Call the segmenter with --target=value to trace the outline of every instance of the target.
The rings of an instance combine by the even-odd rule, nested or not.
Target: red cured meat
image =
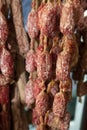
[[[62,53],[58,55],[58,57],[56,67],[56,78],[59,80],[67,80],[70,76],[70,59],[68,53],[67,55]]]
[[[37,65],[37,60],[39,55],[41,55],[41,54],[44,50],[44,46],[45,45],[41,44],[37,47],[36,52],[36,59],[35,57],[36,67]]]
[[[70,74],[71,68],[75,66],[77,64],[78,60],[78,45],[76,41],[74,36],[70,35],[65,35],[64,45],[63,50],[58,56],[56,66],[56,78],[59,80],[68,80],[66,79],[70,78]]]
[[[54,5],[53,4],[49,2],[47,3],[43,6],[41,4],[41,6],[38,12],[38,21],[40,30],[42,34],[48,36],[49,37],[53,37],[58,35],[59,31],[59,20],[60,16],[59,15],[60,11],[58,6],[56,5],[58,4]]]
[[[6,104],[9,102],[9,86],[5,85],[7,86],[0,86],[0,104],[3,104],[1,105]]]
[[[53,78],[57,77],[56,76],[56,67],[57,57],[60,52],[61,52],[61,48],[59,47],[58,43],[52,47],[50,53],[51,51],[52,59],[52,71],[53,69],[52,74]]]
[[[34,82],[33,92],[35,100],[36,98],[40,92],[44,89],[46,89],[44,82],[44,81],[41,80],[37,78]]]
[[[46,115],[45,116],[45,120],[46,126],[47,124],[50,128],[53,124],[54,115],[53,112],[47,111]]]
[[[34,51],[35,50],[30,49],[32,50],[29,50],[28,54],[27,52],[26,61],[26,71],[30,73],[31,72],[35,71],[36,67],[36,62],[35,61],[36,55]]]
[[[25,100],[28,107],[31,108],[32,103],[33,104],[35,100],[34,100],[33,87],[33,80],[31,78],[26,85],[25,92]]]
[[[2,74],[0,74],[0,86],[7,85],[9,83],[11,79],[10,78],[5,76]]]
[[[58,128],[60,129],[58,130],[68,130],[70,122],[70,118],[71,118],[70,114],[67,112],[64,117],[63,119],[60,119]]]
[[[3,47],[2,49],[1,58],[1,71],[4,76],[8,77],[12,77],[13,73],[14,64],[13,61],[12,57],[9,51],[7,50],[5,50],[7,49]]]
[[[53,129],[50,130],[54,130],[58,129],[59,122],[59,118],[54,116],[53,112],[50,112],[48,111],[45,116],[45,121],[46,125],[47,125]]]
[[[45,81],[51,78],[52,76],[52,57],[50,53],[46,52],[42,52],[42,53],[38,55],[37,60],[37,73],[38,77]]]
[[[32,115],[32,120],[33,124],[38,125],[40,124],[40,118],[37,113],[36,109],[34,107]]]
[[[73,33],[75,25],[74,16],[74,10],[73,3],[70,1],[66,1],[66,4],[65,2],[62,8],[62,12],[60,20],[60,28],[61,32],[65,34],[69,33]]]
[[[48,112],[46,115],[45,120],[46,124],[50,127],[52,128],[52,130],[58,129],[59,130],[68,130],[70,122],[70,117],[71,117],[69,113],[67,112],[66,112],[64,117],[63,118],[59,118],[55,117],[53,113],[52,112]]]
[[[60,117],[64,117],[65,112],[66,108],[66,100],[63,94],[64,93],[57,93],[54,98],[53,107],[53,112],[55,116]]]
[[[36,50],[36,52],[37,58],[44,50],[44,45],[42,44],[43,45],[39,45]]]
[[[5,43],[7,39],[8,35],[8,29],[6,20],[4,16],[1,12],[0,10],[0,40],[1,44]]]
[[[36,109],[39,117],[40,116],[44,116],[49,107],[49,98],[48,94],[43,91],[41,92],[40,92],[36,99]]]
[[[30,38],[36,38],[39,34],[38,21],[38,15],[36,11],[34,10],[33,10],[29,13],[28,18],[27,25],[28,31],[28,35],[29,33]]]

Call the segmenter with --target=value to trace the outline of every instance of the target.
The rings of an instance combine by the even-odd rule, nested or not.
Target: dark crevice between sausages
[[[2,111],[2,105],[0,103],[0,114]]]

